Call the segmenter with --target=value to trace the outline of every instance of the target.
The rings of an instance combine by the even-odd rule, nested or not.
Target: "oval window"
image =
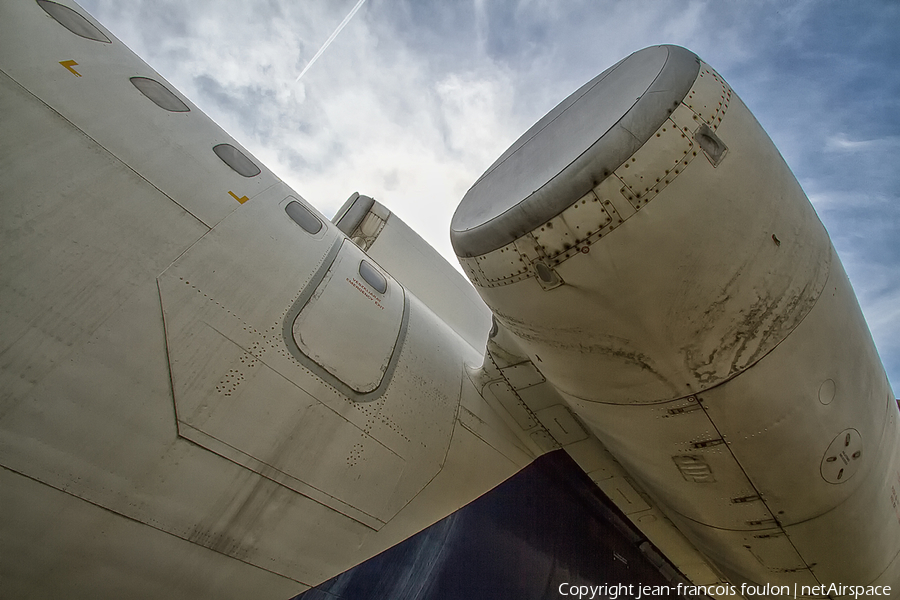
[[[241,175],[248,178],[260,174],[261,170],[248,158],[239,150],[229,144],[220,144],[213,147],[215,154],[232,169]]]
[[[159,107],[171,112],[190,112],[189,107],[183,102],[171,91],[158,81],[144,77],[133,77],[129,80],[140,92],[152,101]]]
[[[285,207],[285,211],[291,219],[309,234],[317,234],[322,228],[322,222],[313,214],[311,210],[296,200],[291,200]]]
[[[37,0],[38,5],[49,15],[60,24],[73,33],[81,37],[95,41],[106,43],[111,43],[111,40],[100,30],[75,10],[48,0]]]
[[[380,294],[384,294],[387,290],[387,280],[379,271],[366,260],[361,260],[358,271],[361,277],[374,289]]]

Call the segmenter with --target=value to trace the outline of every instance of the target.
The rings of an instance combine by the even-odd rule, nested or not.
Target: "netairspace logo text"
[[[831,595],[851,597],[855,599],[866,597],[891,596],[891,586],[858,586],[838,584],[823,584],[812,586],[794,584],[793,587],[786,585],[781,586],[769,584],[753,585],[743,584],[739,587],[731,584],[718,584],[706,586],[698,586],[681,584],[671,585],[607,584],[593,586],[562,583],[558,589],[559,595],[585,600],[617,600],[618,598],[640,600],[647,598],[689,595],[735,596],[739,594],[747,598],[758,596],[768,597],[781,596],[794,599],[809,596],[822,596]]]

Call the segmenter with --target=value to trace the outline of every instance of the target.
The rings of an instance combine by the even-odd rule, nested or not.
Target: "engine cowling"
[[[689,51],[672,45],[637,51],[579,89],[526,132],[469,190],[453,217],[450,236],[464,270],[497,319],[571,407],[681,529],[732,580],[774,584],[897,581],[900,520],[893,512],[890,481],[900,480],[896,404],[855,297],[826,232],[797,181],[762,127],[720,75]]]

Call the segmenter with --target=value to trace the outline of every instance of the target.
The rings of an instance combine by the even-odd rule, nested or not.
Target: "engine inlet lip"
[[[695,54],[679,46],[663,45],[639,50],[608,69],[570,95],[520,137],[476,182],[463,198],[451,221],[451,241],[458,257],[480,256],[504,246],[556,216],[613,172],[630,157],[653,135],[689,92],[699,72],[701,62]]]

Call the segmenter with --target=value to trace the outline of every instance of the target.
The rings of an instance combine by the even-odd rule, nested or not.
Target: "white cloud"
[[[890,136],[878,138],[857,140],[850,139],[844,132],[836,135],[830,136],[826,139],[826,149],[834,151],[852,152],[875,151],[883,151],[889,148],[900,148],[900,137],[896,136]]]
[[[87,9],[292,187],[330,216],[354,190],[375,196],[454,262],[448,239],[449,218],[467,189],[509,144],[571,91],[630,52],[656,43],[677,43],[693,50],[725,76],[778,141],[837,241],[854,239],[854,254],[845,260],[873,327],[894,332],[900,289],[885,283],[896,278],[896,257],[900,255],[900,236],[897,232],[898,178],[892,168],[900,159],[900,133],[874,107],[896,105],[897,70],[881,68],[878,81],[866,90],[866,102],[852,105],[857,77],[889,49],[875,53],[856,32],[885,29],[881,41],[896,39],[877,6],[840,13],[841,3],[794,2],[756,1],[737,4],[700,1],[643,0],[550,2],[546,0],[451,3],[369,0],[297,85],[293,80],[358,0],[332,0],[246,2],[241,0],[151,1],[83,0]],[[863,211],[883,226],[876,241],[841,211]],[[900,369],[900,348],[892,347],[884,360]],[[839,181],[833,167],[845,158],[848,177]],[[885,257],[866,269],[865,256]],[[818,91],[829,86],[833,94],[828,100]],[[841,54],[829,49],[841,41]],[[847,129],[857,122],[869,129]]]

